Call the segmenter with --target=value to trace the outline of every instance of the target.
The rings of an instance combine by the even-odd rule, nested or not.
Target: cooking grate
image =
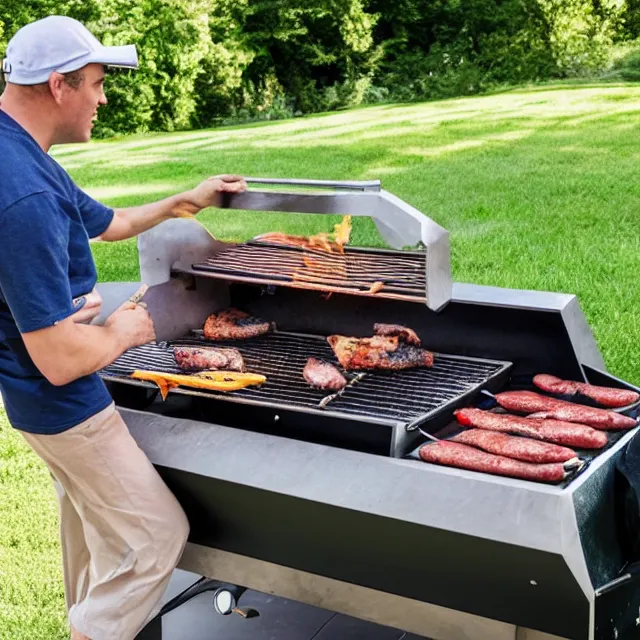
[[[426,302],[426,252],[413,252],[352,248],[346,248],[344,254],[322,252],[253,241],[248,243],[235,245],[208,259],[204,262],[192,265],[195,272],[229,280],[291,286],[298,288],[366,295],[395,299]]]
[[[258,404],[291,409],[326,411],[353,419],[358,417],[385,423],[410,423],[450,404],[509,370],[510,363],[457,356],[436,354],[434,366],[428,369],[368,373],[323,409],[318,405],[329,393],[311,388],[302,377],[302,370],[309,356],[337,363],[332,351],[323,337],[277,332],[251,340],[213,343],[200,337],[188,338],[170,343],[150,344],[129,350],[101,372],[102,377],[145,386],[154,386],[128,377],[134,369],[145,369],[170,373],[179,373],[170,348],[177,345],[212,346],[233,346],[241,351],[248,371],[265,375],[268,381],[260,387],[250,387],[227,393],[181,388],[174,391],[194,395],[211,395],[230,401]]]

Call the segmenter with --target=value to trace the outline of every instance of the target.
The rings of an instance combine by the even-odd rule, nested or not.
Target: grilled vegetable
[[[252,385],[260,385],[266,381],[266,377],[258,374],[223,371],[210,371],[197,373],[192,375],[174,374],[142,370],[137,370],[130,374],[132,378],[153,382],[157,384],[160,390],[163,400],[165,400],[169,391],[174,388],[181,386],[218,391],[233,391]]]

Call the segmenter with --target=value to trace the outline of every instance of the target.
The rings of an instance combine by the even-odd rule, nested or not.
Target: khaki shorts
[[[188,534],[188,523],[182,508],[130,434],[115,406],[111,405],[84,422],[60,434],[40,435],[21,432],[24,438],[49,468],[58,494],[60,510],[60,530],[63,559],[65,593],[71,626],[93,640],[132,640],[150,618],[156,614],[169,579],[182,553]]]

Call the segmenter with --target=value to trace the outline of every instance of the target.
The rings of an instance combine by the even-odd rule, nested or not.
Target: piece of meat
[[[577,457],[576,452],[569,448],[546,442],[542,442],[519,436],[514,436],[496,432],[479,429],[469,429],[453,437],[450,441],[457,442],[482,449],[490,453],[528,462],[537,463],[545,463],[566,462]]]
[[[537,418],[552,419],[588,425],[598,429],[609,430],[631,429],[637,425],[636,420],[627,416],[611,411],[577,404],[549,397],[530,391],[509,391],[500,393],[495,396],[498,403],[507,410],[527,414],[531,418]]]
[[[422,461],[480,472],[529,480],[552,483],[558,483],[565,479],[566,473],[562,463],[534,464],[513,459],[485,452],[464,444],[447,441],[424,444],[419,450],[419,455]]]
[[[323,390],[338,391],[346,386],[347,380],[339,370],[331,363],[311,357],[308,360],[303,370],[303,377],[312,387]]]
[[[244,372],[245,368],[244,362],[241,354],[237,349],[229,348],[203,347],[195,347],[185,346],[183,347],[174,347],[173,352],[175,360],[180,369],[184,371],[221,370]]]
[[[375,323],[374,326],[374,334],[381,336],[397,336],[400,340],[410,344],[418,346],[421,345],[421,340],[413,330],[404,326],[395,324]]]
[[[605,446],[608,441],[607,434],[585,425],[561,421],[526,418],[505,414],[500,414],[473,408],[464,408],[454,411],[457,420],[461,425],[499,432],[523,435],[555,444],[586,449],[599,449]]]
[[[250,316],[249,314],[234,308],[231,308],[209,315],[204,326],[204,335],[207,339],[219,341],[226,340],[237,340],[253,338],[263,335],[275,329],[275,324],[262,319]]]
[[[374,336],[370,338],[359,338],[336,335],[331,335],[327,339],[343,369],[347,370],[399,370],[420,367],[432,367],[434,359],[433,354],[425,349],[399,342],[398,336]]]
[[[579,393],[593,400],[604,407],[615,408],[625,407],[634,403],[640,399],[640,395],[636,391],[607,387],[597,386],[586,383],[565,380],[548,374],[538,374],[533,379],[533,384],[544,392],[562,395],[574,395]]]

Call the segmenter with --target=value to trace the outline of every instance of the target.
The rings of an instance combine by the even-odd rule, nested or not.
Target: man
[[[73,640],[130,640],[156,612],[170,575],[180,558],[189,529],[182,509],[130,435],[96,371],[115,360],[124,350],[154,340],[154,326],[143,305],[128,301],[100,326],[89,324],[100,312],[100,300],[94,290],[97,277],[88,238],[114,241],[132,237],[176,215],[219,204],[222,192],[241,192],[247,187],[241,178],[232,176],[212,177],[191,190],[152,204],[113,211],[82,192],[48,153],[52,145],[88,141],[98,108],[107,103],[103,89],[104,66],[138,67],[135,46],[103,47],[83,25],[69,18],[54,16],[27,25],[11,39],[3,65],[7,85],[0,102],[0,387],[9,420],[48,466],[59,494],[65,592]]]

